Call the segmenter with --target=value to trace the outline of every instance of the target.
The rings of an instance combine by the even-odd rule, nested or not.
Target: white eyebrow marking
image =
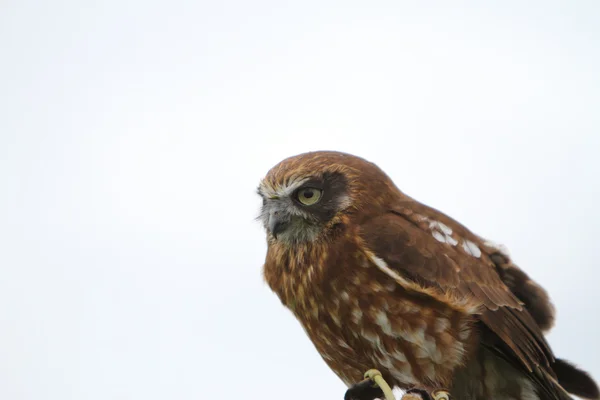
[[[282,185],[278,184],[272,187],[269,183],[263,181],[260,185],[260,190],[264,196],[271,199],[290,196],[297,188],[307,181],[307,178],[303,178],[299,179],[291,179],[287,185]]]

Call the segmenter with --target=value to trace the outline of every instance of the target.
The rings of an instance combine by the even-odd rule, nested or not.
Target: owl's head
[[[329,151],[317,151],[297,155],[283,160],[273,167],[259,185],[257,192],[261,196],[263,203],[259,217],[271,239],[287,243],[309,242],[334,233],[360,211],[360,215],[366,215],[365,211],[380,207],[384,199],[382,194],[388,192],[393,183],[377,166],[361,158],[345,153]]]

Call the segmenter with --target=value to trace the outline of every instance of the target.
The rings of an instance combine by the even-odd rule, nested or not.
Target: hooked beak
[[[270,231],[274,238],[277,238],[277,235],[283,232],[288,227],[289,223],[289,219],[281,215],[281,213],[277,211],[274,211],[269,214],[268,227]]]

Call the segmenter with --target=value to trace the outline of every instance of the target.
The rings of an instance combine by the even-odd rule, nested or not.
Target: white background
[[[354,153],[379,164],[406,193],[453,216],[477,233],[508,246],[517,263],[548,289],[558,309],[558,323],[548,339],[558,355],[573,361],[600,379],[600,314],[598,304],[600,217],[600,4],[596,1],[407,2],[239,1],[53,1],[4,0],[0,6],[0,396],[5,400],[262,398],[267,399],[341,399],[346,389],[319,357],[301,328],[262,281],[261,270],[267,244],[256,217],[260,202],[254,190],[268,169],[281,159],[307,150],[330,149]]]

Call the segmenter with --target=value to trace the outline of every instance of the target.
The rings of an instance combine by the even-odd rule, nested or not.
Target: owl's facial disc
[[[258,193],[263,199],[263,206],[259,217],[262,221],[265,228],[275,240],[288,243],[293,243],[313,241],[318,237],[326,227],[328,222],[342,209],[347,206],[348,200],[345,189],[345,183],[339,175],[326,175],[320,178],[307,178],[293,182],[285,186],[274,187],[264,183],[259,186]]]
[[[290,243],[295,242],[312,241],[317,237],[323,226],[318,219],[313,216],[305,207],[312,207],[297,204],[296,197],[288,196],[270,199],[265,200],[261,216],[265,227],[270,234],[277,240]]]

